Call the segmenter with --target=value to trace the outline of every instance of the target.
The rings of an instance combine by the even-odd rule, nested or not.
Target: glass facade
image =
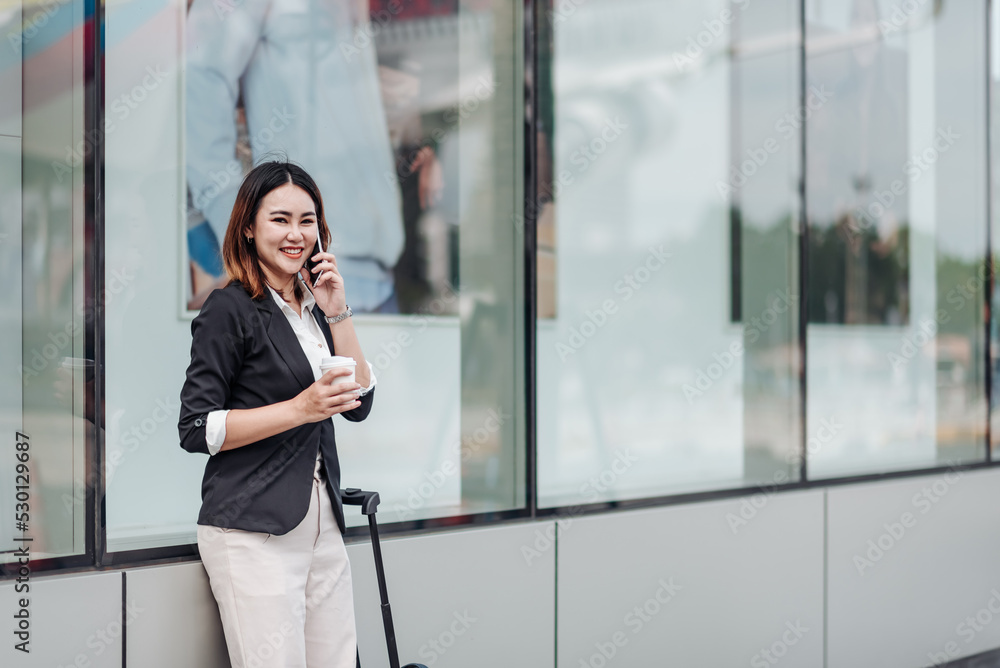
[[[886,0],[561,0],[518,3],[501,0],[323,2],[159,0],[106,3],[61,0],[0,7],[5,44],[0,46],[0,269],[4,275],[0,424],[31,456],[0,461],[2,508],[27,502],[28,530],[0,522],[0,561],[10,562],[19,537],[30,536],[43,569],[192,554],[205,458],[178,448],[179,393],[188,361],[191,323],[208,294],[225,282],[218,251],[240,179],[257,162],[277,155],[301,163],[319,182],[361,344],[378,377],[378,399],[365,423],[337,422],[344,485],[380,490],[386,530],[419,529],[724,494],[958,465],[991,466],[998,333],[992,265],[998,22],[990,2],[893,2]]]
[[[590,1],[569,15],[563,8],[553,13],[554,203],[543,207],[538,236],[554,236],[556,267],[551,311],[538,316],[538,423],[539,501],[544,507],[796,480],[800,401],[796,364],[799,308],[797,254],[799,134],[779,121],[798,104],[798,19],[796,3],[739,4],[703,2],[661,3]]]
[[[125,298],[109,306],[106,316],[107,364],[107,541],[111,552],[193,542],[204,461],[175,447],[178,394],[189,352],[190,323],[204,297],[219,281],[218,251],[241,175],[257,160],[283,154],[312,172],[321,190],[359,337],[380,381],[376,412],[363,424],[337,423],[344,485],[382,490],[384,521],[404,521],[523,508],[523,437],[518,436],[523,319],[519,242],[510,223],[520,198],[521,128],[508,113],[522,96],[519,15],[512,6],[465,3],[440,12],[408,10],[402,3],[373,3],[367,15],[354,14],[348,3],[296,4],[249,2],[220,10],[218,3],[197,0],[184,7],[174,2],[121,4],[107,9],[106,110],[122,114],[120,130],[106,138],[105,281],[117,270],[135,275]]]
[[[986,411],[984,316],[987,262],[986,40],[984,3],[925,3],[906,13],[875,2],[817,2],[807,6],[806,81],[811,91],[819,91],[830,100],[817,109],[807,127],[806,189],[809,266],[807,365],[809,430],[817,432],[824,420],[839,427],[810,456],[811,473],[823,477],[981,460],[985,457]]]
[[[3,402],[0,417],[8,444],[0,469],[2,505],[7,518],[0,527],[0,549],[6,557],[23,544],[15,540],[28,534],[34,559],[67,559],[88,551],[88,491],[94,488],[93,462],[97,443],[93,420],[96,394],[93,341],[88,333],[100,317],[102,305],[116,298],[112,292],[97,298],[86,287],[86,268],[94,249],[86,236],[91,208],[85,181],[87,166],[94,158],[97,138],[85,132],[85,105],[90,93],[88,71],[93,36],[84,2],[7,4],[0,14],[4,43],[0,51],[0,84],[4,91],[0,105],[0,268],[4,278],[2,307]],[[21,532],[12,515],[28,529]]]

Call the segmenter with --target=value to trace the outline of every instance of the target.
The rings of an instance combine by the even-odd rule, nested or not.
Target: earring
[[[254,242],[254,238],[252,237],[246,237],[248,245],[249,244],[253,244]]]

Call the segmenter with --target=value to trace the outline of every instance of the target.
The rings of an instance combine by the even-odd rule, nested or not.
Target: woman
[[[192,325],[191,360],[182,392],[179,430],[183,449],[210,455],[202,484],[202,506],[198,521],[198,547],[219,607],[232,666],[354,668],[356,658],[356,637],[350,569],[342,537],[345,527],[340,492],[340,472],[331,416],[341,414],[350,421],[362,421],[371,410],[375,377],[359,346],[334,255],[322,251],[331,239],[317,185],[301,167],[285,162],[268,162],[255,167],[241,184],[224,240],[223,261],[231,283],[211,293]],[[348,382],[349,368],[320,373],[320,360],[335,353],[356,360],[357,382]],[[310,258],[314,264],[310,272],[304,265]]]

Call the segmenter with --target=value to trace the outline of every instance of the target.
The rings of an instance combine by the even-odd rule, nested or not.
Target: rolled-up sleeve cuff
[[[368,387],[360,390],[360,396],[364,396],[373,389],[376,387],[377,381],[372,363],[366,360],[368,366],[370,371],[370,382]]]
[[[226,433],[226,420],[229,410],[216,410],[209,413],[207,417],[206,430],[206,443],[210,455],[214,455],[218,453],[225,441]]]

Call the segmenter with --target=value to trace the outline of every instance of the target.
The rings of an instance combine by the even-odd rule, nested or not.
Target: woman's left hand
[[[336,316],[346,311],[346,297],[344,281],[337,268],[335,255],[327,252],[322,252],[312,256],[311,260],[315,263],[311,276],[305,266],[301,269],[300,274],[311,289],[317,304],[322,311],[329,316]]]

